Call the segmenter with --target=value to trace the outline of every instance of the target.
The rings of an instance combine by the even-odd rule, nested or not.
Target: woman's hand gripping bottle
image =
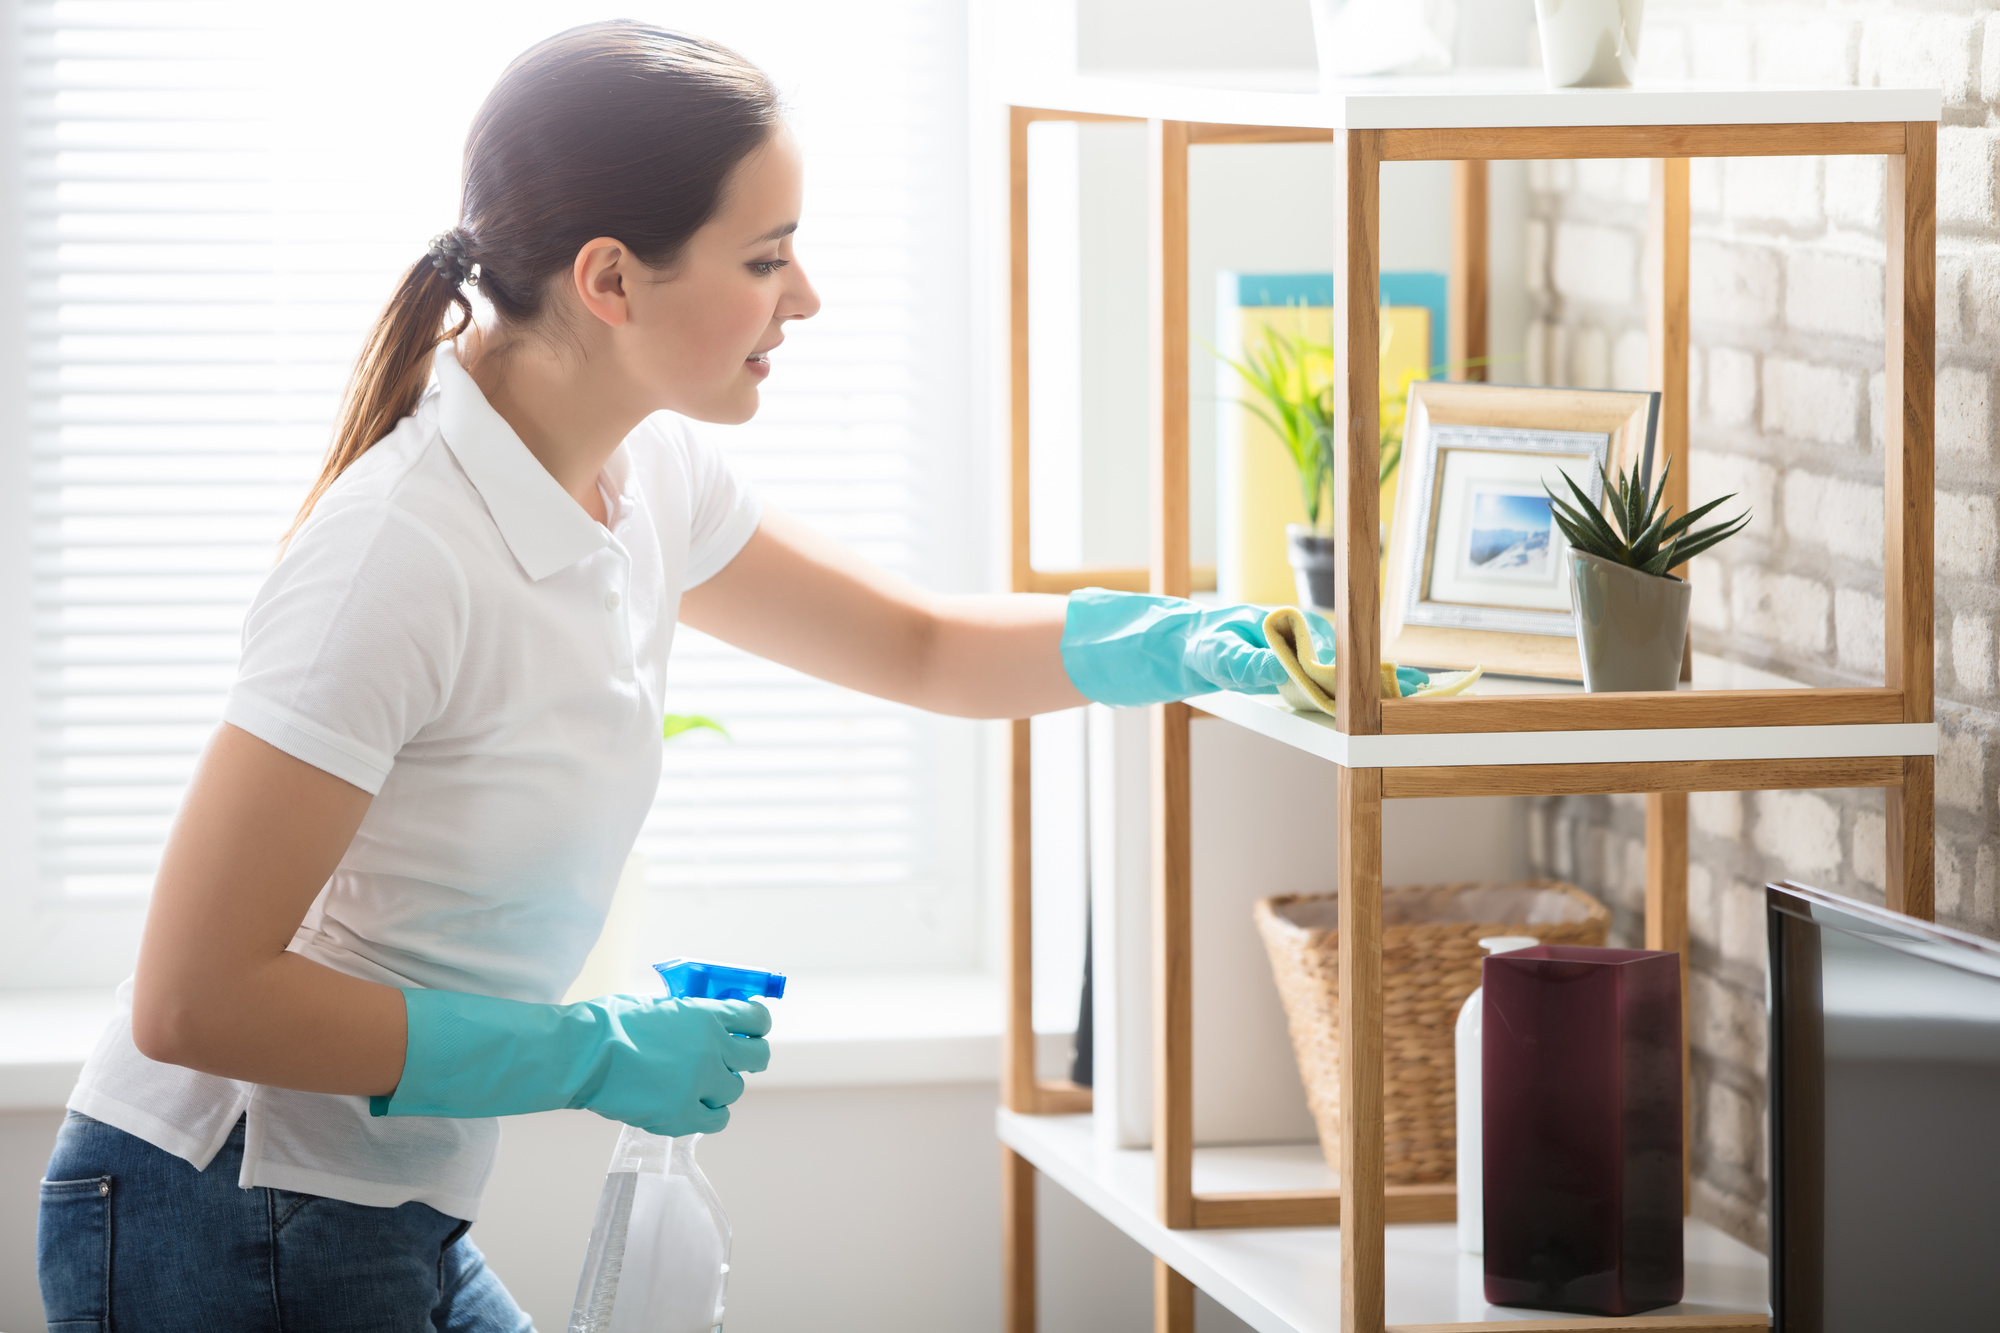
[[[569,1333],[718,1333],[723,1323],[731,1231],[718,1197],[694,1157],[700,1133],[667,1138],[627,1125],[619,1136],[607,1173],[569,1325]],[[682,958],[654,965],[674,997],[747,1000],[783,997],[786,978],[779,974]]]

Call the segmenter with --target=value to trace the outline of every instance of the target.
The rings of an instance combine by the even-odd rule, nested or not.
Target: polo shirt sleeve
[[[730,563],[755,532],[761,516],[761,503],[755,492],[737,476],[719,447],[681,421],[675,421],[669,437],[684,461],[689,486],[690,524],[688,555],[683,577],[683,588],[691,588],[707,581]]]
[[[469,595],[462,569],[445,543],[418,519],[390,505],[358,505],[318,515],[294,540],[258,594],[246,618],[238,677],[225,706],[223,720],[312,765],[373,794],[378,794],[401,748],[442,711],[451,691],[467,638]]]

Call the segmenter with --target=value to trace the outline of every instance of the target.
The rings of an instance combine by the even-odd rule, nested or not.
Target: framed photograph
[[[1567,498],[1570,477],[1594,503],[1602,503],[1601,468],[1612,471],[1649,457],[1658,414],[1658,393],[1523,388],[1421,381],[1411,385],[1402,466],[1387,558],[1383,640],[1387,659],[1415,666],[1460,669],[1479,664],[1492,673],[1581,680],[1568,578],[1567,544],[1553,520],[1546,487]]]

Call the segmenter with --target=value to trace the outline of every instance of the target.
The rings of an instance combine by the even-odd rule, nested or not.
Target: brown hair
[[[465,147],[460,222],[407,270],[370,333],[350,379],[323,467],[287,535],[288,542],[336,477],[415,409],[428,381],[433,350],[469,327],[473,308],[460,283],[474,281],[504,323],[527,327],[541,315],[553,276],[569,271],[582,244],[597,236],[616,236],[648,267],[666,267],[715,212],[732,168],[766,142],[781,113],[776,89],[756,66],[719,44],[627,19],[579,26],[547,39],[518,57],[502,75],[473,122]],[[444,321],[454,305],[461,313],[448,330]]]

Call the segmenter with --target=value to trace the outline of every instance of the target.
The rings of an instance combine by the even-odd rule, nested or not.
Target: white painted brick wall
[[[1985,736],[1976,731],[1947,727],[1942,729],[1935,766],[1936,799],[1942,805],[1974,813],[1978,812],[1983,804],[1985,779]]]
[[[1884,516],[1882,487],[1795,469],[1784,474],[1783,525],[1788,540],[1806,548],[1818,547],[1832,554],[1880,566],[1883,560]]]
[[[1785,322],[1793,331],[1809,334],[1825,334],[1880,342],[1884,326],[1884,273],[1881,261],[1802,250],[1792,252],[1787,259],[1785,285]]]
[[[1766,954],[1763,895],[1758,887],[1745,880],[1733,878],[1726,882],[1719,898],[1722,918],[1721,951],[1724,960],[1747,972],[1761,970]]]
[[[1571,384],[1575,387],[1594,389],[1611,389],[1611,352],[1609,340],[1605,331],[1597,327],[1583,327],[1575,331],[1570,350]]]
[[[1851,20],[1836,18],[1803,21],[1794,16],[1786,21],[1759,23],[1755,39],[1753,65],[1757,82],[1786,85],[1847,85],[1855,82],[1858,28]]]
[[[1771,573],[1754,567],[1739,567],[1733,571],[1731,593],[1731,625],[1736,634],[1820,659],[1829,649],[1831,599],[1825,583],[1800,575]]]
[[[1938,131],[1938,208],[1941,223],[1976,228],[1990,228],[2000,223],[2000,211],[1996,211],[1995,176],[1995,150],[2000,141],[2000,132],[1995,129],[1945,126]]]
[[[1735,221],[1753,224],[1771,224],[1794,228],[1810,228],[1822,221],[1821,160],[1813,157],[1726,158],[1723,164],[1723,198],[1725,215]]]
[[[1934,87],[1942,90],[1947,103],[1967,103],[1978,97],[1979,73],[1976,52],[1980,17],[1971,15],[1916,14],[1890,12],[1869,19],[1863,24],[1860,46],[1860,82],[1866,86],[1897,87]]]
[[[1953,674],[1960,694],[1978,696],[1988,694],[1994,686],[1993,621],[1991,616],[1983,612],[1969,610],[1960,612],[1951,617],[1950,648]]]
[[[1826,798],[1814,792],[1764,791],[1753,794],[1755,817],[1753,837],[1756,848],[1778,863],[1790,867],[1791,877],[1804,879],[1830,871],[1841,862],[1838,813]]]
[[[1719,1162],[1745,1171],[1755,1165],[1762,1142],[1761,1108],[1739,1089],[1720,1080],[1709,1083],[1701,1105],[1702,1133],[1700,1140],[1706,1153]]]
[[[1708,418],[1722,425],[1739,426],[1750,424],[1755,417],[1758,382],[1757,360],[1754,354],[1734,348],[1718,347],[1707,353],[1706,396],[1705,400]]]
[[[1964,255],[1958,270],[1961,284],[1960,298],[1965,310],[1963,324],[1970,336],[1983,339],[2000,337],[2000,247],[1985,246]]]
[[[1733,792],[1694,793],[1690,798],[1690,818],[1696,831],[1705,835],[1731,840],[1740,838],[1744,826],[1742,793]]]
[[[1739,490],[1756,515],[1748,532],[1694,562],[1692,619],[1697,647],[1820,685],[1883,680],[1882,518],[1884,175],[1881,157],[1693,161],[1691,487],[1696,501]],[[1940,87],[1936,409],[1937,695],[1945,736],[1937,769],[1937,893],[1941,916],[1965,928],[2000,937],[2000,765],[1990,757],[2000,722],[2000,473],[1994,380],[2000,373],[2000,0],[1649,0],[1643,66],[1651,76]],[[1880,792],[1848,791],[1696,795],[1691,802],[1690,923],[1693,945],[1690,1010],[1697,1120],[1695,1211],[1754,1243],[1763,1243],[1762,883],[1787,874],[1880,902],[1887,835]],[[1545,383],[1624,382],[1647,320],[1638,280],[1644,214],[1632,167],[1550,163],[1530,167],[1534,279],[1532,365]],[[1529,846],[1537,867],[1563,867],[1613,906],[1621,931],[1637,928],[1635,856],[1644,821],[1629,803],[1575,796],[1534,802]],[[1601,255],[1613,262],[1601,278],[1587,272]]]
[[[1637,293],[1639,243],[1630,232],[1607,227],[1565,223],[1557,229],[1553,276],[1554,287],[1560,295],[1575,301],[1617,303],[1633,300]]]
[[[1825,160],[1826,209],[1829,220],[1837,226],[1873,234],[1881,229],[1885,204],[1885,185],[1883,161],[1880,157],[1830,157]]]
[[[1690,502],[1696,505],[1728,494],[1737,497],[1723,512],[1736,512],[1738,506],[1745,506],[1766,525],[1754,538],[1747,529],[1742,539],[1752,540],[1769,535],[1771,520],[1776,516],[1780,474],[1778,469],[1766,461],[1750,456],[1697,448],[1692,454],[1689,488]],[[1760,521],[1753,517],[1753,530]]]
[[[1697,1050],[1711,1055],[1726,1056],[1746,1049],[1761,1052],[1766,1044],[1768,1021],[1762,1004],[1740,991],[1721,984],[1711,976],[1696,974],[1690,987],[1690,1041]]]
[[[1810,363],[1777,356],[1766,356],[1762,367],[1763,431],[1801,442],[1851,446],[1857,442],[1861,418],[1863,379],[1858,373],[1835,366]]]
[[[1723,633],[1729,629],[1728,569],[1717,560],[1705,555],[1697,558],[1692,564],[1690,577],[1692,585],[1690,615],[1693,626],[1699,630]]]
[[[1752,77],[1752,35],[1748,25],[1737,22],[1697,22],[1692,27],[1690,54],[1692,77],[1701,80],[1728,81],[1746,81]]]
[[[1945,366],[1938,371],[1935,441],[1939,461],[1974,463],[1986,461],[1992,453],[1992,374],[1988,369],[1963,366]]]
[[[2000,14],[1988,14],[1983,21],[1981,77],[1981,91],[1983,99],[1989,103],[2000,102]]]
[[[1880,595],[1842,587],[1835,594],[1837,663],[1844,671],[1881,683],[1885,656],[1885,608]]]
[[[1940,490],[1936,495],[1935,536],[1937,568],[1941,573],[1985,578],[1992,573],[1996,540],[1996,522],[2000,522],[1994,493],[1958,493]]]
[[[1863,883],[1879,892],[1884,889],[1886,877],[1886,821],[1882,814],[1866,810],[1857,815],[1852,836],[1850,864],[1853,875]]]
[[[1690,318],[1698,326],[1712,322],[1759,326],[1775,321],[1780,311],[1781,266],[1777,252],[1764,245],[1747,245],[1692,239],[1690,247]]]

